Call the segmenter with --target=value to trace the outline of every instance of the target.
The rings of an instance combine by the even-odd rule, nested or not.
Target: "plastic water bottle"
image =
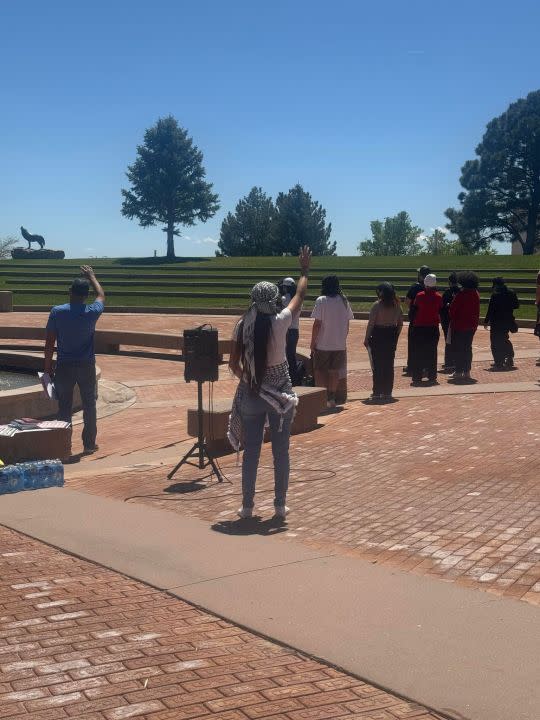
[[[20,463],[18,467],[22,477],[22,482],[24,490],[30,490],[34,489],[34,477],[32,472],[31,463]]]
[[[8,466],[3,466],[0,470],[0,495],[6,494],[8,491]]]
[[[5,468],[5,470],[7,477],[7,493],[15,493],[20,491],[24,489],[23,480],[22,474],[19,469],[16,465],[10,465]]]
[[[54,485],[58,487],[64,486],[64,466],[60,460],[54,460]]]

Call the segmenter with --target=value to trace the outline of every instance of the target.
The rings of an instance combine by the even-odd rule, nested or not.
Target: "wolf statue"
[[[42,250],[45,244],[45,241],[43,237],[39,235],[33,235],[28,232],[25,228],[21,226],[20,230],[23,237],[28,243],[28,249],[31,249],[31,243],[35,243],[39,244],[39,245]]]

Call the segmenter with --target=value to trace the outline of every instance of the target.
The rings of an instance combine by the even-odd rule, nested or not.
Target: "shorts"
[[[340,371],[346,366],[346,351],[344,350],[333,351],[315,350],[313,353],[313,363],[314,369],[322,372],[335,371]]]

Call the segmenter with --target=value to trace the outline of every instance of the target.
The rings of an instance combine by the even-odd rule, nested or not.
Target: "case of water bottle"
[[[31,490],[42,489],[52,487],[60,487],[64,485],[64,470],[61,460],[44,460],[42,461],[35,461],[3,466],[0,469],[0,495],[8,493],[13,493],[25,490]]]

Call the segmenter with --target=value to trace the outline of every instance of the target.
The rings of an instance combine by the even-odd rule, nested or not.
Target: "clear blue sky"
[[[173,114],[188,130],[204,154],[208,177],[221,197],[221,211],[206,224],[187,229],[177,244],[177,254],[194,255],[213,254],[222,218],[253,185],[260,185],[273,196],[299,182],[326,208],[340,254],[355,254],[357,242],[369,234],[369,221],[405,209],[426,231],[444,223],[444,208],[456,203],[460,166],[472,155],[488,121],[513,101],[540,86],[538,35],[540,4],[536,1],[458,0],[448,3],[420,0],[368,2],[364,0],[218,0],[50,2],[26,2],[0,4],[0,159],[0,236],[17,233],[20,225],[45,236],[49,247],[64,248],[69,256],[149,255],[164,252],[165,236],[160,228],[143,229],[120,215],[121,187],[126,186],[125,172],[146,129],[160,116]]]

